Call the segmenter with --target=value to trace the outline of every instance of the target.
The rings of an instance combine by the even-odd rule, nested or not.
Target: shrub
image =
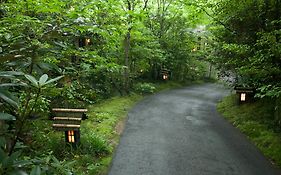
[[[155,92],[156,89],[154,85],[150,83],[137,83],[134,88],[136,92],[143,94],[150,94],[154,92]]]

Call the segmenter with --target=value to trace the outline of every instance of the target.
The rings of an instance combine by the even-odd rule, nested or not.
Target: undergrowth
[[[218,111],[236,127],[240,129],[263,153],[272,162],[279,167],[281,167],[281,136],[280,127],[276,123],[274,116],[274,106],[270,99],[261,99],[254,102],[253,103],[238,105],[237,100],[238,102],[236,95],[232,95],[223,99],[223,101],[218,104]]]
[[[132,93],[127,96],[117,96],[107,100],[102,101],[99,103],[88,106],[87,120],[82,121],[80,130],[81,136],[80,143],[77,148],[73,148],[72,146],[65,143],[65,137],[63,132],[54,131],[52,127],[53,121],[45,119],[39,120],[35,120],[31,122],[30,141],[24,155],[31,157],[35,157],[47,155],[53,155],[63,164],[70,164],[74,166],[62,166],[59,168],[66,168],[71,171],[76,175],[82,175],[86,174],[97,175],[102,175],[106,174],[110,165],[114,151],[118,143],[122,128],[126,120],[127,113],[131,109],[133,105],[143,97],[142,93],[138,94]],[[173,82],[167,82],[163,83],[150,84],[156,87],[155,92],[167,89],[175,88],[181,86],[181,84]],[[121,128],[117,127],[121,122]]]

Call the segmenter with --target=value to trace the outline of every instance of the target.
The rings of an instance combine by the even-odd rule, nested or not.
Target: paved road
[[[217,113],[216,108],[216,104],[220,98],[230,92],[219,85],[211,84],[203,84],[164,92],[154,95],[148,97],[134,107],[129,114],[126,126],[115,155],[109,175],[272,175],[281,174],[272,168],[270,163],[261,154],[238,130],[234,128]]]

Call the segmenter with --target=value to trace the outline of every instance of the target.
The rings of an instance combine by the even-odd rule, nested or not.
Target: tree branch
[[[210,17],[216,22],[223,26],[224,28],[230,32],[235,34],[236,32],[227,26],[226,24],[219,20],[208,12],[205,8],[201,6],[194,3],[186,3],[186,5],[189,5],[198,7],[202,10],[203,10],[206,15]]]
[[[127,0],[128,10],[132,10],[132,6],[131,5],[130,0]]]
[[[143,10],[145,10],[146,9],[148,4],[148,0],[144,0],[144,5]]]
[[[237,33],[235,31],[230,28],[224,23],[213,16],[208,12],[207,11],[206,9],[200,7],[205,13],[207,15],[210,17],[216,22],[223,26],[225,26],[223,27],[232,33]]]

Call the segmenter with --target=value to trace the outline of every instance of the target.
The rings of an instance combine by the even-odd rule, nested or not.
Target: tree
[[[209,11],[217,13],[209,14],[214,18],[213,33],[216,40],[213,55],[213,62],[223,69],[226,70],[230,70],[235,73],[237,80],[236,84],[239,85],[255,87],[258,91],[257,97],[261,98],[266,97],[272,98],[276,102],[275,107],[277,115],[277,122],[280,122],[280,114],[281,74],[281,59],[280,61],[281,53],[280,34],[281,26],[280,15],[281,11],[280,0],[258,0],[252,1],[248,0],[243,2],[239,1],[229,1],[227,0],[218,2],[212,5]]]
[[[124,0],[120,1],[110,0],[105,1],[77,0],[60,1],[56,0],[27,0],[23,1],[11,0],[9,1],[1,1],[0,8],[0,63],[0,119],[9,120],[10,126],[14,131],[0,124],[0,128],[6,131],[3,135],[11,139],[8,148],[4,148],[7,143],[0,140],[0,162],[9,161],[13,158],[20,160],[20,154],[14,151],[19,140],[25,142],[25,134],[33,131],[29,124],[32,119],[38,119],[41,115],[47,119],[50,107],[84,107],[102,99],[110,97],[118,91],[121,95],[129,93],[134,83],[146,81],[154,81],[159,79],[161,69],[170,68],[174,80],[184,81],[202,78],[206,66],[200,62],[202,55],[191,51],[197,44],[199,37],[190,31],[197,26],[193,16],[199,16],[196,20],[202,17],[193,6],[181,0],[159,0],[155,1],[145,0]],[[7,173],[13,171],[14,165],[10,163],[1,173]],[[34,166],[32,172],[41,172],[40,167]],[[56,87],[49,84],[61,78]],[[31,170],[31,164],[26,165],[26,170]],[[147,89],[153,90],[149,84],[145,83]],[[49,77],[59,77],[49,81]],[[51,158],[55,163],[58,160]],[[13,133],[12,137],[8,133]],[[50,158],[46,158],[49,163]],[[60,75],[64,75],[63,79]]]

